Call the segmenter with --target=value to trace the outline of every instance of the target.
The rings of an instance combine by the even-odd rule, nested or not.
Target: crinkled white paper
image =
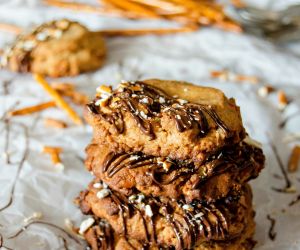
[[[258,242],[256,249],[300,249],[300,202],[291,207],[287,205],[300,194],[300,172],[289,175],[296,192],[287,194],[273,191],[271,187],[280,188],[285,187],[285,180],[274,175],[282,176],[278,163],[269,144],[269,140],[273,141],[286,168],[292,146],[299,141],[288,142],[292,133],[300,133],[300,43],[280,48],[262,39],[245,35],[228,33],[214,29],[203,29],[195,33],[159,37],[151,36],[136,38],[115,38],[107,40],[108,50],[108,58],[104,67],[96,72],[65,80],[75,83],[79,90],[91,95],[100,83],[116,84],[120,79],[133,80],[140,78],[158,78],[184,80],[222,89],[227,95],[235,98],[240,105],[244,123],[250,135],[255,139],[262,142],[268,163],[259,178],[252,182],[256,214],[257,228],[255,238]],[[12,118],[8,124],[1,117],[12,107],[23,107],[51,100],[41,87],[35,83],[30,75],[15,74],[1,69],[0,74],[1,87],[0,92],[0,151],[9,153],[2,153],[0,160],[0,232],[3,237],[3,246],[18,250],[31,249],[64,249],[64,243],[71,249],[82,249],[83,245],[78,244],[58,229],[40,224],[34,224],[14,239],[8,239],[22,227],[24,218],[31,216],[35,211],[44,214],[41,220],[52,223],[65,229],[65,219],[70,219],[77,227],[84,218],[74,204],[73,200],[79,192],[85,188],[92,177],[84,168],[82,160],[85,156],[84,149],[91,139],[91,128],[84,126],[78,127],[73,124],[62,110],[50,109],[37,114]],[[168,24],[157,22],[137,22],[106,18],[90,14],[85,14],[44,6],[38,1],[16,1],[0,1],[0,21],[17,24],[25,28],[49,20],[65,17],[81,21],[92,29],[158,26]],[[209,71],[225,69],[242,74],[259,76],[263,84],[270,84],[284,90],[292,101],[283,112],[278,111],[276,93],[264,98],[257,95],[258,86],[245,83],[219,82],[210,78]],[[40,152],[44,145],[59,146],[64,149],[62,157],[65,168],[63,172],[58,172],[51,162],[50,157]],[[66,121],[70,126],[66,129],[46,128],[42,122],[45,117],[59,118]],[[278,234],[273,242],[267,236],[270,225],[267,214],[276,219],[274,231]],[[272,5],[281,7],[291,1],[277,1],[253,1],[259,5],[268,6]],[[0,32],[0,47],[4,47],[6,43],[13,40],[14,35]],[[299,114],[288,120],[284,129],[279,129],[279,124],[285,119],[295,113]],[[13,199],[11,205],[2,210],[9,202],[11,191]],[[83,112],[79,107],[77,112]]]

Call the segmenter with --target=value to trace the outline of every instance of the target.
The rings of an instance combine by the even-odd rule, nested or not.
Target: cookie
[[[207,204],[196,201],[192,203],[188,204],[180,200],[176,201],[168,198],[158,198],[148,197],[138,193],[129,197],[124,196],[107,187],[100,186],[98,180],[90,185],[88,190],[81,193],[78,202],[84,214],[91,214],[105,220],[110,224],[116,234],[124,237],[160,247],[173,247],[176,249],[191,249],[197,245],[206,244],[217,242],[231,241],[241,236],[245,231],[248,224],[252,222],[254,214],[251,203],[252,201],[252,194],[249,186],[245,186],[240,196],[230,196],[213,204]]]
[[[196,164],[191,161],[176,161],[166,157],[158,157],[146,155],[140,152],[131,153],[121,152],[115,152],[109,149],[108,145],[91,144],[86,148],[87,156],[85,163],[88,170],[115,190],[123,194],[128,196],[137,191],[141,192],[147,196],[151,195],[155,197],[168,197],[174,199],[184,198],[188,203],[195,199],[205,201],[210,203],[227,196],[229,192],[240,190],[242,185],[251,179],[256,178],[264,165],[264,156],[261,149],[252,145],[243,142],[223,149],[212,155],[202,164]]]
[[[16,40],[10,48],[6,49],[2,57],[1,64],[11,70],[17,72],[28,72],[41,74],[47,76],[55,77],[74,76],[80,73],[97,69],[102,66],[105,58],[106,50],[105,43],[102,35],[96,32],[92,32],[82,25],[78,23],[65,19],[53,21],[40,25],[32,31],[23,35],[18,36]]]
[[[98,143],[107,143],[114,151],[141,152],[148,155],[167,157],[178,160],[184,160],[189,159],[195,162],[203,162],[211,154],[218,151],[227,144],[232,145],[241,141],[245,136],[245,131],[242,124],[239,108],[233,99],[229,99],[219,90],[212,88],[196,86],[185,82],[154,80],[145,80],[147,81],[129,82],[121,83],[117,89],[113,91],[107,87],[99,87],[99,92],[93,102],[87,105],[85,113],[86,120],[94,128],[94,140]]]
[[[171,249],[167,248],[159,247],[154,245],[150,245],[131,239],[126,239],[126,237],[123,237],[114,233],[110,225],[102,220],[100,220],[96,217],[94,217],[95,221],[93,225],[84,233],[84,237],[90,247],[87,249],[96,250],[141,250],[145,249],[154,250],[158,250]],[[249,222],[241,236],[229,241],[221,242],[217,242],[203,243],[194,247],[193,250],[251,250],[255,245],[255,241],[251,240],[254,233],[255,223],[252,217]]]

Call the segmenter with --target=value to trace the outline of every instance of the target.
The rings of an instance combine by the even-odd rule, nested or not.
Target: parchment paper
[[[254,202],[257,213],[256,217],[257,227],[255,238],[258,242],[256,249],[260,250],[273,249],[300,249],[300,203],[291,206],[287,205],[300,194],[300,172],[289,175],[296,193],[277,193],[272,188],[284,188],[285,184],[278,162],[270,145],[270,141],[274,143],[285,168],[293,145],[299,141],[286,142],[292,133],[300,133],[300,43],[282,47],[278,47],[262,39],[250,36],[230,33],[215,29],[203,29],[195,33],[159,37],[151,36],[136,38],[115,38],[107,40],[109,54],[105,66],[96,72],[62,80],[75,83],[79,90],[91,95],[100,83],[115,84],[121,79],[134,80],[141,78],[158,78],[184,80],[199,84],[220,88],[229,96],[235,98],[240,106],[244,123],[251,137],[263,143],[264,151],[267,157],[267,165],[257,180],[251,181],[254,192]],[[56,109],[49,109],[38,114],[21,117],[15,117],[7,122],[0,120],[0,152],[3,152],[0,159],[0,233],[3,237],[3,245],[12,249],[65,249],[64,244],[70,249],[83,249],[83,245],[78,244],[59,229],[47,225],[35,224],[13,239],[7,239],[16,233],[24,224],[23,220],[36,212],[41,212],[43,216],[42,220],[53,224],[65,229],[65,219],[70,219],[77,227],[84,218],[72,202],[80,190],[85,188],[92,177],[84,168],[82,160],[85,156],[84,149],[91,139],[91,128],[86,125],[81,127],[73,125],[63,111]],[[130,27],[159,27],[170,25],[162,22],[138,22],[107,18],[44,6],[38,1],[0,1],[0,22],[14,23],[26,28],[45,21],[65,17],[80,21],[92,29]],[[34,81],[30,75],[15,74],[1,69],[0,74],[1,89],[0,94],[0,118],[12,107],[23,107],[43,102],[51,99]],[[276,92],[265,98],[256,94],[259,86],[247,83],[223,82],[210,78],[210,71],[225,69],[241,74],[256,75],[261,79],[260,84],[269,84],[285,91],[291,101],[283,112],[279,112]],[[51,162],[50,158],[40,152],[44,145],[59,146],[64,149],[62,157],[65,168],[63,172],[57,171]],[[42,122],[45,117],[59,118],[67,122],[70,126],[65,129],[46,128]],[[251,3],[264,7],[269,6],[280,8],[295,1],[255,1]],[[269,239],[268,233],[271,223],[267,218],[268,214],[277,221],[274,230],[277,234],[274,241]],[[4,47],[6,43],[13,40],[14,35],[0,32],[0,48]],[[298,112],[298,116],[289,119],[284,128],[279,128],[281,121]],[[82,109],[76,106],[78,112],[82,113]]]

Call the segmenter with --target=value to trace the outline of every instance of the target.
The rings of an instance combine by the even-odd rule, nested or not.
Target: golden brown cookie
[[[141,82],[122,82],[117,89],[113,91],[107,87],[99,87],[95,100],[87,106],[85,117],[94,130],[94,142],[99,143],[107,143],[114,151],[142,152],[148,155],[167,157],[178,160],[184,160],[189,159],[196,162],[202,162],[211,154],[219,150],[226,145],[232,145],[241,141],[245,136],[239,109],[233,99],[229,99],[219,90],[211,88],[197,86],[184,82],[157,80],[148,80]]]
[[[82,25],[76,22],[70,21],[66,19],[52,21],[39,26],[31,32],[19,36],[11,47],[7,49],[2,57],[1,64],[13,71],[18,72],[31,72],[53,77],[73,76],[83,72],[94,70],[102,66],[105,58],[106,50],[105,44],[102,35],[96,32],[92,32]]]
[[[108,223],[98,219],[94,216],[95,222],[84,234],[85,239],[89,245],[91,250],[144,250],[145,248],[149,250],[158,250],[171,249],[169,248],[164,248],[153,245],[144,244],[136,240],[131,239],[127,239],[119,235],[115,235],[111,227]],[[251,240],[253,236],[255,227],[255,223],[253,218],[251,218],[242,235],[233,240],[222,242],[217,242],[203,243],[193,248],[195,250],[251,250],[255,245],[255,241]]]
[[[197,202],[187,204],[181,200],[176,201],[166,198],[159,198],[147,197],[142,194],[138,194],[127,197],[123,196],[102,184],[97,181],[90,184],[89,189],[81,194],[78,201],[82,211],[87,214],[92,214],[107,221],[111,226],[116,234],[124,237],[160,247],[175,247],[175,249],[191,249],[196,246],[216,242],[232,241],[242,236],[249,224],[253,223],[252,195],[250,187],[246,185],[239,197],[230,196],[213,204],[208,204]]]
[[[147,196],[151,195],[155,197],[168,197],[174,199],[183,198],[188,202],[197,199],[213,202],[218,199],[225,197],[232,191],[238,192],[243,184],[257,176],[264,165],[264,156],[261,149],[243,142],[239,144],[224,148],[215,154],[211,155],[202,165],[199,165],[187,160],[183,161],[176,161],[166,157],[157,157],[146,155],[140,152],[131,153],[121,152],[115,152],[109,149],[108,145],[95,144],[91,144],[86,148],[87,158],[85,163],[88,170],[116,191],[128,196],[135,192],[136,190],[143,193]]]

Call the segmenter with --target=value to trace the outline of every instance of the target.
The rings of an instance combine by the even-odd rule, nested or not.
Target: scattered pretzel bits
[[[300,145],[299,147],[298,145],[294,147],[290,156],[288,166],[288,171],[294,173],[292,172],[296,172],[299,166],[300,158]]]
[[[52,107],[56,107],[56,103],[52,101],[48,102],[47,102],[40,104],[28,107],[27,107],[20,109],[11,111],[8,115],[11,116],[19,116],[26,115],[41,111]]]
[[[222,81],[229,81],[240,82],[244,82],[254,84],[258,84],[259,80],[256,76],[250,76],[238,74],[231,72],[227,70],[222,70],[220,71],[211,71],[210,74],[212,78],[216,78]]]
[[[72,120],[77,124],[82,124],[82,120],[81,119],[77,114],[65,101],[62,97],[55,89],[51,87],[47,81],[46,82],[45,78],[38,74],[34,74],[34,78],[49,94],[54,100],[57,106],[65,110]]]
[[[44,121],[45,126],[48,127],[53,127],[63,129],[63,128],[67,128],[67,124],[63,121],[57,119],[49,118],[45,118]]]

